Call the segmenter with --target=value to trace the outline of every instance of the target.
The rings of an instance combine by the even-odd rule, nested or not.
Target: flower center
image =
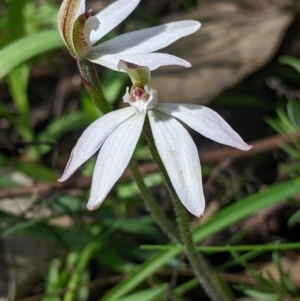
[[[153,109],[157,105],[158,99],[157,91],[151,87],[151,80],[150,69],[145,66],[139,66],[129,62],[123,61],[125,60],[120,60],[118,64],[119,70],[124,70],[130,77],[133,85],[132,86],[129,94],[129,89],[128,87],[126,93],[123,98],[125,103],[129,103],[131,106],[135,108],[138,113],[146,113],[148,109]]]
[[[130,95],[130,101],[133,102],[140,102],[144,103],[148,101],[150,96],[150,94],[146,92],[143,85],[139,83],[135,83],[131,88]]]
[[[145,86],[140,83],[134,83],[130,90],[130,94],[129,92],[129,88],[127,88],[127,91],[123,98],[123,99],[125,103],[129,103],[131,106],[135,108],[138,113],[145,113],[150,109],[154,108],[157,104],[157,92],[151,86],[147,85],[145,85]]]

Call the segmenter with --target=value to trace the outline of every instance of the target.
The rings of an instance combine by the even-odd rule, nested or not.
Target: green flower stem
[[[108,113],[113,110],[112,109],[111,105],[108,103],[104,95],[102,90],[100,81],[94,64],[86,60],[77,60],[78,68],[85,88],[90,97],[98,109],[104,114]]]
[[[176,193],[165,168],[157,151],[152,134],[148,117],[145,122],[144,131],[145,135],[151,152],[154,159],[157,163],[163,174],[167,185],[170,191],[174,206],[182,241],[184,247],[187,255],[196,275],[199,282],[211,300],[218,301],[227,300],[227,298],[221,295],[217,286],[213,281],[210,274],[210,269],[204,257],[197,252],[196,247],[193,241],[186,212],[186,210],[182,204]]]
[[[166,217],[152,196],[149,190],[144,181],[143,177],[140,172],[137,164],[135,160],[131,160],[129,166],[133,177],[140,191],[143,198],[153,217],[156,222],[161,228],[173,241],[180,242],[180,237],[174,227],[171,223]],[[85,87],[89,95],[99,110],[104,114],[112,111],[112,108],[105,98],[105,97],[102,91],[100,81],[94,65],[88,61],[84,60],[78,60],[78,67]]]
[[[176,214],[177,218],[178,224],[187,255],[193,267],[198,280],[207,294],[211,300],[216,301],[228,300],[225,295],[221,295],[217,286],[214,282],[210,274],[210,269],[205,259],[196,249],[196,247],[193,241],[186,212],[186,211],[174,190],[175,189],[171,189],[171,193]]]
[[[132,160],[131,161],[129,165],[133,178],[135,181],[143,197],[145,202],[151,213],[153,217],[156,222],[167,235],[174,241],[180,243],[181,240],[179,234],[171,223],[166,217],[160,209],[156,202],[152,196],[147,186],[146,186],[142,176],[138,168],[136,161]]]
[[[216,246],[199,246],[195,248],[199,251],[209,253],[218,253],[235,251],[236,252],[250,252],[259,250],[260,251],[267,251],[274,252],[272,251],[293,250],[300,250],[300,243],[269,243],[271,244],[266,244],[260,245],[262,244],[252,245],[242,245],[234,246],[236,245]],[[140,249],[147,250],[166,250],[176,248],[182,250],[183,248],[182,246],[166,245],[142,245]]]

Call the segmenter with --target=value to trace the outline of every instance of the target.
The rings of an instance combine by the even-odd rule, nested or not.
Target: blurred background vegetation
[[[71,58],[63,44],[57,30],[57,17],[60,1],[40,0],[1,0],[0,5],[0,281],[0,300],[82,301],[93,300],[113,301],[208,300],[197,282],[181,248],[171,243],[152,220],[127,170],[98,211],[88,213],[85,209],[95,158],[90,159],[68,182],[61,184],[56,182],[66,163],[73,147],[84,128],[100,115],[82,87],[75,61]],[[194,93],[196,102],[210,106],[220,113],[254,148],[252,152],[242,153],[216,144],[194,135],[202,164],[207,209],[203,219],[190,218],[194,238],[211,266],[211,272],[229,300],[300,300],[300,224],[300,89],[300,47],[299,2],[290,0],[279,2],[274,0],[240,1],[144,0],[130,17],[105,38],[129,31],[159,24],[166,20],[199,19],[204,25],[193,39],[198,47],[189,48],[179,41],[174,47],[174,53],[184,47],[184,59],[193,61],[194,70],[203,72],[203,77],[194,76],[201,86],[204,81],[205,74],[228,65],[234,66],[235,74],[221,79],[213,76],[199,94]],[[163,179],[152,159],[142,137],[135,153],[146,182],[161,207],[169,217],[173,219],[173,211]],[[120,107],[128,78],[122,74],[98,68],[105,95],[115,108]],[[203,41],[221,39],[225,50],[233,34],[239,43],[245,37],[238,32],[244,26],[255,38],[255,43],[237,44],[234,52],[221,60],[216,49],[209,64],[197,64],[197,60],[213,51]],[[282,16],[286,18],[278,32],[270,32],[277,40],[271,46],[259,36],[273,21]],[[238,64],[233,64],[231,60],[246,52],[253,54],[256,45],[263,45],[254,60],[244,59]],[[112,1],[93,0],[87,3],[95,13]],[[264,20],[253,33],[250,20],[256,17]],[[175,89],[176,82],[172,81],[174,72],[167,68],[168,86]],[[238,20],[230,27],[222,26],[222,20],[226,21]],[[189,81],[182,78],[181,89],[190,88]],[[219,27],[224,31],[219,37],[215,37]],[[215,88],[215,93],[209,94],[209,85]],[[266,51],[271,54],[264,58]]]

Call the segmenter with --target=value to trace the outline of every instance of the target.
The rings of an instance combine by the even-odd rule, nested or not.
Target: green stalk
[[[152,215],[155,221],[168,236],[174,241],[180,243],[181,240],[179,234],[171,223],[166,217],[164,213],[162,212],[154,199],[151,194],[149,189],[148,188],[145,184],[144,180],[138,168],[136,161],[132,160],[131,161],[129,165],[133,178],[135,181],[142,195],[144,200]]]
[[[90,97],[98,109],[104,114],[108,113],[112,111],[112,107],[111,106],[107,101],[104,95],[102,90],[100,81],[94,64],[86,60],[77,60],[77,63],[80,74],[85,88]]]
[[[186,210],[182,204],[176,193],[161,159],[157,151],[152,134],[148,117],[145,122],[144,131],[151,152],[154,159],[157,163],[160,169],[164,176],[165,180],[170,192],[171,197],[173,201],[174,206],[178,225],[180,231],[182,243],[185,249],[186,253],[193,268],[196,276],[199,282],[211,300],[218,301],[227,300],[219,291],[216,284],[212,280],[209,270],[210,270],[205,258],[197,252],[192,236],[189,226]]]
[[[186,210],[179,199],[173,187],[171,189],[171,193],[176,215],[178,224],[187,255],[196,275],[199,282],[211,300],[216,301],[228,300],[219,290],[213,280],[210,274],[210,269],[205,259],[196,249],[189,226]]]
[[[300,243],[272,243],[270,244],[245,245],[241,245],[235,246],[236,245],[220,246],[200,246],[196,247],[197,250],[202,252],[209,253],[218,253],[234,251],[238,252],[267,251],[274,252],[272,251],[293,250],[300,250]],[[184,250],[182,246],[167,245],[142,245],[141,248],[143,250],[165,250],[172,249],[176,248],[180,250]]]

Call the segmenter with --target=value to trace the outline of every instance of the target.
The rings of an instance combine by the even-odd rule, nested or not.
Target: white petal
[[[118,65],[119,61],[122,60],[138,65],[142,66],[146,66],[150,68],[150,70],[154,70],[162,66],[172,65],[176,65],[184,67],[191,67],[190,63],[178,57],[172,55],[161,53],[139,54],[138,55],[132,54],[123,54],[105,55],[89,52],[85,58],[95,63],[106,67],[119,72]],[[97,58],[98,54],[100,56]]]
[[[107,114],[98,119],[89,126],[83,133],[79,139],[77,143],[73,149],[63,175],[57,180],[60,182],[62,182],[66,180],[86,161],[99,149],[107,138],[115,128],[125,120],[135,114],[135,110],[130,107],[122,109]]]
[[[205,201],[203,193],[201,170],[197,149],[191,137],[181,124],[174,118],[158,111],[155,109],[148,112],[148,114],[156,147],[169,176],[173,186],[179,198],[183,204],[190,212],[196,216],[201,216],[205,207]]]
[[[160,104],[155,108],[158,110],[165,113],[177,118],[185,123],[194,130],[206,137],[217,142],[237,148],[246,151],[252,148],[252,146],[245,143],[243,140],[231,127],[221,116],[214,111],[207,107],[202,106],[193,104]]]
[[[136,7],[139,4],[140,0],[119,0],[110,5],[106,8],[97,14],[95,17],[97,17],[100,23],[99,29],[91,32],[90,38],[91,44],[95,43],[109,32],[124,20]]]
[[[86,42],[90,47],[91,48],[92,46],[90,42],[90,38],[91,32],[98,29],[100,25],[99,21],[96,17],[92,16],[86,20],[84,27],[84,38]]]
[[[94,47],[94,51],[101,53],[112,54],[120,53],[127,54],[141,54],[150,53],[166,47],[174,42],[180,38],[191,34],[200,28],[201,24],[197,21],[188,20],[190,21],[184,21],[174,22],[150,28],[140,30],[124,34],[103,43]]]
[[[131,158],[135,148],[144,124],[145,114],[135,114],[117,127],[107,139],[104,143],[99,153],[93,176],[93,179],[90,198],[87,205],[87,210],[96,210],[101,204],[113,186],[123,173]]]

